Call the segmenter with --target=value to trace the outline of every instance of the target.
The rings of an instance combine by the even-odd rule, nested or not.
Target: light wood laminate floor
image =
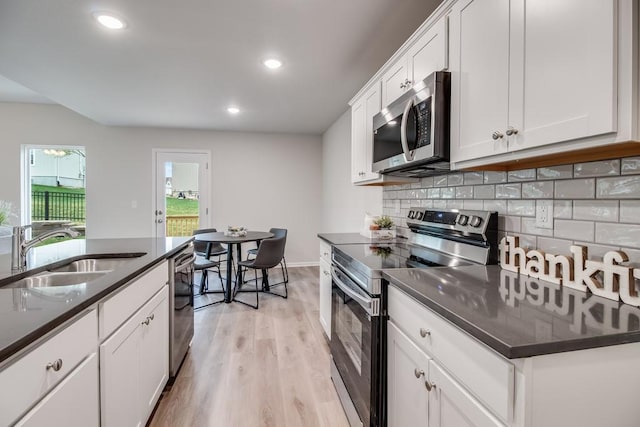
[[[289,299],[284,299],[266,294],[260,294],[260,308],[256,310],[238,303],[222,304],[195,311],[195,334],[192,346],[174,384],[169,391],[165,391],[150,423],[151,427],[170,426],[222,426],[236,427],[271,426],[310,427],[314,426],[349,427],[330,376],[329,367],[329,350],[318,319],[318,267],[313,267],[290,268]],[[203,304],[209,296],[196,298],[196,306]],[[243,294],[243,298],[255,301],[255,294]]]

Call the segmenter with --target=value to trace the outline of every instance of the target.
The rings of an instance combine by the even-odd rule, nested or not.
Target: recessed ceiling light
[[[121,19],[113,15],[106,13],[98,12],[94,13],[94,17],[99,23],[105,27],[110,29],[117,30],[125,28],[125,22]]]
[[[266,67],[270,69],[274,69],[274,70],[279,68],[282,66],[282,62],[281,61],[277,59],[272,58],[264,61],[263,63]]]
[[[227,110],[230,114],[238,114],[240,112],[239,108],[235,107],[228,107]]]

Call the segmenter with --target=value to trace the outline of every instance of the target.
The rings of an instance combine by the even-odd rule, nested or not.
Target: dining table
[[[220,231],[220,232],[201,233],[194,236],[195,240],[202,242],[207,243],[206,257],[209,259],[211,255],[211,248],[214,243],[218,243],[227,245],[226,273],[226,287],[224,287],[224,302],[228,303],[232,302],[232,291],[231,286],[232,280],[233,258],[233,246],[236,245],[237,259],[242,260],[242,243],[251,242],[259,242],[262,240],[274,237],[274,233],[261,231],[248,231],[244,234],[234,234]],[[236,277],[237,283],[240,284],[242,280],[242,271],[238,267]]]

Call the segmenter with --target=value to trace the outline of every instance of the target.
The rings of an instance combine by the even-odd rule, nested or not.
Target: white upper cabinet
[[[352,113],[352,183],[359,183],[368,182],[380,178],[380,174],[372,172],[373,152],[373,118],[380,110],[380,84],[375,84],[357,101],[353,104],[351,109]]]
[[[448,48],[448,15],[441,18],[426,30],[409,48],[406,53],[390,66],[382,76],[382,106],[387,106],[399,97],[416,83],[422,80],[432,73],[447,68]]]
[[[453,6],[450,23],[450,67],[452,75],[451,161],[457,162],[609,133],[616,131],[617,95],[616,74],[617,2],[613,0],[569,0],[560,2],[552,0],[461,0]]]

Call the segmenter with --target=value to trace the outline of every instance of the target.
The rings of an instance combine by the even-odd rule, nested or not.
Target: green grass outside
[[[74,208],[76,205],[79,212],[77,212],[68,204],[61,203],[58,206],[58,200],[52,197],[50,200],[50,211],[53,216],[51,219],[65,219],[74,216],[73,214],[79,215],[84,218],[86,214],[86,205],[84,200],[74,202]],[[70,194],[76,194],[85,195],[85,188],[76,188],[60,187],[40,185],[32,185],[32,192],[45,192],[61,194],[63,193]],[[32,219],[35,220],[35,215],[40,215],[40,219],[44,215],[45,207],[43,198],[39,198],[32,201]]]
[[[182,199],[167,197],[166,200],[166,210],[167,216],[171,216],[176,215],[180,216],[183,215],[199,215],[199,201],[192,199]]]

